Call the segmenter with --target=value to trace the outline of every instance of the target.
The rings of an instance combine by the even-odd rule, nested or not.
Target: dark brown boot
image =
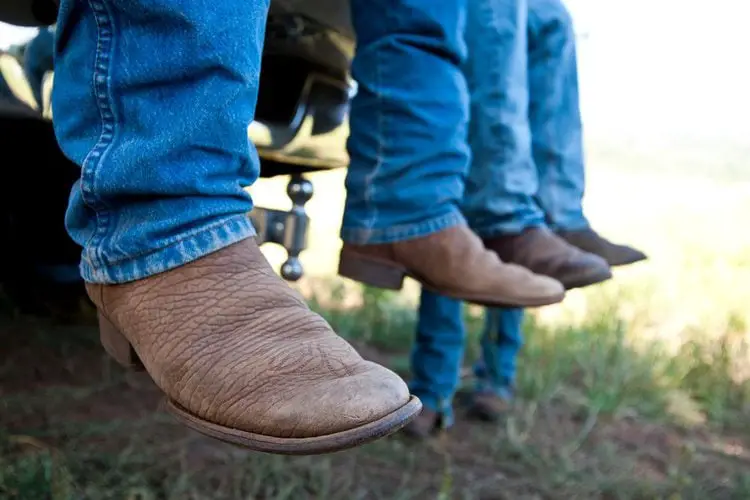
[[[600,256],[607,261],[609,265],[613,267],[626,265],[646,260],[647,256],[641,251],[629,246],[625,245],[616,244],[602,237],[592,229],[586,229],[577,231],[559,231],[558,234],[569,243],[584,251]]]
[[[487,248],[495,251],[503,261],[510,262],[523,266],[536,273],[552,277],[559,281],[568,289],[587,286],[607,280],[612,276],[609,266],[605,260],[598,256],[581,250],[568,243],[547,228],[529,228],[518,234],[504,235],[486,239],[485,244]]]
[[[356,446],[399,430],[422,409],[420,401],[410,396],[406,384],[390,370],[365,360],[318,315],[309,310],[304,300],[273,272],[253,239],[247,239],[173,270],[123,285],[87,285],[87,291],[99,310],[102,341],[108,353],[125,366],[141,363],[166,397],[168,409],[188,426],[209,436],[258,451],[286,454],[311,454],[329,452]]]
[[[560,302],[564,296],[563,286],[554,279],[536,274],[518,265],[503,263],[495,253],[487,250],[480,239],[466,226],[458,225],[424,237],[388,244],[366,245],[344,244],[340,258],[339,275],[376,287],[397,290],[401,288],[405,277],[409,276],[420,282],[424,287],[443,295],[483,305],[529,307],[546,305]]]
[[[423,408],[419,415],[406,426],[404,428],[402,432],[409,437],[417,439],[426,439],[432,436],[439,427],[440,421],[440,417],[438,413],[427,408]]]
[[[511,400],[500,396],[491,392],[481,392],[473,395],[466,413],[468,417],[487,422],[497,422],[511,409]]]

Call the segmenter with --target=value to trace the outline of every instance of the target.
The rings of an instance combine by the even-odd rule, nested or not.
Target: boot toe
[[[284,438],[305,438],[325,436],[358,428],[374,422],[400,409],[410,401],[410,395],[407,385],[398,375],[387,369],[373,363],[363,361],[354,374],[332,380],[322,380],[318,382],[301,381],[294,395],[287,394],[281,395],[269,406],[260,419],[256,411],[246,412],[235,425],[260,434]],[[259,419],[269,423],[258,428]]]

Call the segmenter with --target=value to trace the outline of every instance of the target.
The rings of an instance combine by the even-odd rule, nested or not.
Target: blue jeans
[[[254,234],[247,213],[253,206],[244,188],[258,178],[259,160],[247,137],[247,124],[253,121],[268,0],[130,0],[126,2],[109,0],[62,0],[56,33],[55,86],[53,101],[56,133],[64,153],[81,167],[81,177],[73,189],[66,218],[69,234],[83,247],[81,269],[84,280],[99,283],[120,283],[140,279],[184,264]]]
[[[560,0],[478,0],[470,5],[467,38],[469,56],[465,69],[472,99],[469,141],[473,156],[471,173],[467,181],[464,212],[472,227],[482,236],[517,233],[526,228],[546,224],[556,229],[576,230],[589,227],[582,209],[584,189],[584,160],[577,74],[575,35],[570,15]]]
[[[56,132],[64,153],[82,167],[81,178],[72,191],[66,221],[69,233],[83,247],[81,268],[84,280],[100,283],[120,283],[135,280],[177,267],[254,234],[246,215],[253,203],[243,188],[256,181],[260,164],[245,131],[254,113],[268,0],[89,0],[85,2],[62,0],[56,33],[56,79],[53,100]],[[460,68],[465,52],[463,33],[466,0],[353,0],[351,8],[359,43],[353,69],[361,87],[350,114],[352,163],[344,234],[361,241],[405,238],[464,221],[457,205],[463,191],[462,179],[468,164],[468,149],[464,139],[467,116],[467,92]],[[388,183],[387,189],[374,189],[371,179]]]
[[[463,197],[464,181],[469,162],[469,150],[465,139],[468,116],[468,94],[461,67],[465,54],[464,32],[466,0],[352,0],[353,23],[357,36],[357,51],[351,71],[360,88],[352,103],[348,147],[351,160],[346,181],[347,196],[341,236],[345,241],[358,244],[388,243],[422,236],[465,222],[459,207]]]
[[[466,337],[462,302],[423,289],[420,304],[416,339],[411,358],[412,378],[409,385],[411,392],[419,397],[424,406],[441,414],[443,426],[450,426],[453,422],[452,399],[458,387]],[[522,344],[522,309],[495,309],[487,309],[481,340],[481,359],[474,367],[476,382],[475,390],[481,392],[492,392],[504,398],[511,396],[515,379],[517,356]]]
[[[483,237],[519,232],[526,228],[548,224],[557,228],[580,229],[588,226],[582,211],[584,173],[574,34],[570,17],[560,0],[478,0],[469,4],[466,38],[469,54],[465,71],[471,95],[471,119],[468,134],[474,161],[467,179],[463,209],[472,228]],[[412,390],[426,406],[441,413],[449,425],[452,420],[451,400],[458,386],[465,336],[461,302],[423,290],[420,306],[416,343],[412,355]],[[475,369],[480,391],[487,390],[506,396],[515,376],[516,357],[521,346],[522,311],[518,309],[489,309],[482,337],[482,359]]]

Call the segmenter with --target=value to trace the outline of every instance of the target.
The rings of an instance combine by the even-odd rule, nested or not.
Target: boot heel
[[[101,314],[99,314],[100,340],[106,352],[116,361],[122,366],[128,368],[136,370],[143,370],[144,368],[137,354],[132,347],[130,343],[110,321]]]
[[[401,267],[388,262],[368,257],[351,252],[350,253],[342,252],[339,265],[339,275],[362,283],[374,287],[392,290],[401,290],[406,274],[405,269]]]

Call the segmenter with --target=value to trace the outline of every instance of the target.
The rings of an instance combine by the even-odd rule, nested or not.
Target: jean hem
[[[457,225],[465,225],[466,221],[462,214],[457,209],[446,214],[419,223],[402,225],[379,229],[353,228],[342,228],[341,233],[341,237],[345,242],[358,245],[379,244],[384,244],[413,239],[429,235]]]
[[[566,223],[560,224],[561,223],[550,224],[551,230],[563,232],[584,231],[590,229],[591,227],[588,221],[585,218],[574,223]]]
[[[441,427],[446,429],[452,426],[455,422],[455,417],[453,411],[452,398],[444,398],[446,399],[437,398],[432,395],[425,394],[421,391],[416,391],[412,390],[411,393],[419,398],[424,408],[437,413],[440,417]]]
[[[212,224],[205,228],[156,251],[129,260],[125,260],[112,264],[106,264],[100,267],[95,266],[86,259],[82,260],[80,268],[81,275],[86,282],[94,284],[121,284],[139,280],[177,268],[257,234],[248,216],[244,214],[229,217]]]
[[[519,234],[527,229],[533,228],[546,227],[545,221],[541,220],[527,223],[520,223],[517,221],[507,224],[506,223],[496,224],[479,228],[480,227],[471,226],[473,231],[482,238],[492,238],[505,235],[515,235]]]

